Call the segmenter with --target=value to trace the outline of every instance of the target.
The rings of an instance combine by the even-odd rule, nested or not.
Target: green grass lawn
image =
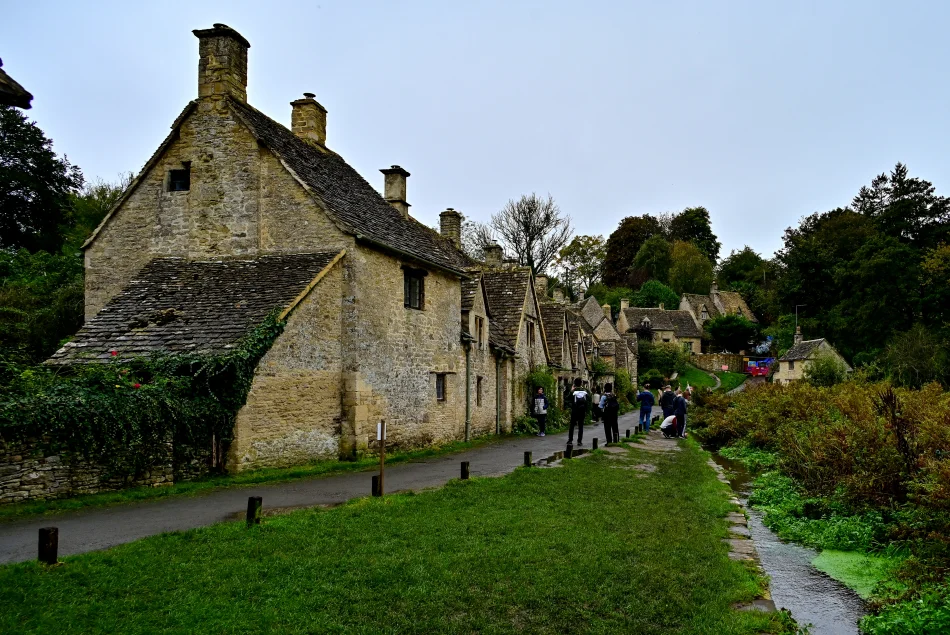
[[[71,557],[51,569],[33,562],[0,567],[0,633],[31,633],[689,633],[723,635],[781,632],[781,615],[734,611],[731,604],[753,598],[763,583],[750,569],[727,558],[725,513],[731,509],[726,490],[706,464],[706,454],[690,442],[682,452],[660,457],[636,449],[620,460],[599,452],[556,469],[522,468],[507,477],[454,481],[441,489],[420,494],[360,499],[330,510],[306,510],[265,518],[263,524],[249,529],[239,522],[154,537],[103,552]],[[644,463],[656,464],[657,472],[647,475],[627,468]]]
[[[695,389],[703,389],[707,388],[712,389],[715,385],[715,381],[712,376],[700,369],[690,365],[685,372],[679,374],[677,378],[680,388],[685,389],[688,385]]]
[[[355,461],[328,460],[287,468],[269,468],[225,475],[213,476],[193,481],[185,481],[165,487],[145,487],[45,501],[34,501],[0,506],[0,522],[40,515],[79,510],[88,507],[103,507],[176,496],[188,496],[212,490],[266,483],[281,482],[326,476],[348,472],[373,470],[379,463],[378,457],[369,456]],[[505,438],[497,436],[484,436],[465,442],[455,442],[440,446],[387,454],[386,463],[393,464],[415,460],[420,460],[482,446]]]
[[[744,382],[747,377],[744,373],[728,372],[718,372],[714,373],[720,378],[721,383],[720,392],[727,392],[734,389]]]

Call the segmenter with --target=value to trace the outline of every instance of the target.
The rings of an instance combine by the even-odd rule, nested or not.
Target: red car
[[[753,361],[751,360],[747,362],[745,373],[753,377],[767,377],[769,372],[770,367],[774,360],[770,358],[765,360]]]

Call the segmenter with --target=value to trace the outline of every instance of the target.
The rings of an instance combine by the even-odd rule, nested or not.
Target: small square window
[[[446,401],[446,379],[447,375],[444,373],[436,374],[436,397],[438,401]]]
[[[424,307],[424,281],[427,274],[424,270],[415,269],[404,267],[404,306],[411,309],[422,310]]]
[[[168,191],[172,192],[185,191],[190,191],[190,162],[183,162],[183,169],[177,169],[169,170],[168,185]]]

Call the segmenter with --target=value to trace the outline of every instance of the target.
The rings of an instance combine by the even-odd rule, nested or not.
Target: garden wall
[[[744,372],[744,360],[743,356],[735,354],[719,353],[713,353],[711,354],[693,354],[690,359],[691,363],[703,370],[709,372],[714,372],[723,371],[722,366],[727,365],[730,372]]]

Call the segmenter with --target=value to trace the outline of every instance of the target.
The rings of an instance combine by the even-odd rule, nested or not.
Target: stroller
[[[660,430],[664,438],[677,438],[677,419],[675,415],[672,415],[663,420],[660,426]]]

